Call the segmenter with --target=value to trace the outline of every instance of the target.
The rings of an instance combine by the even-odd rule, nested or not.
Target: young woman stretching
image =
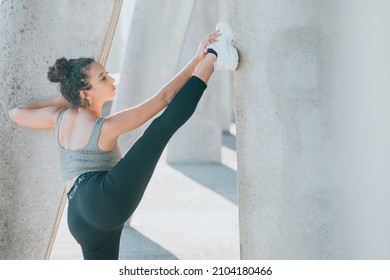
[[[16,107],[10,111],[10,118],[20,125],[33,128],[55,128],[62,174],[68,189],[68,225],[71,233],[81,246],[84,259],[118,259],[121,234],[124,224],[132,214],[138,205],[150,180],[159,159],[170,138],[192,115],[200,99],[215,68],[235,70],[239,58],[232,44],[231,30],[227,24],[220,23],[215,31],[208,34],[201,42],[194,58],[179,73],[151,98],[138,106],[124,110],[106,118],[102,118],[102,109],[103,103],[114,98],[115,94],[114,80],[100,63],[88,58],[68,59],[63,58],[57,59],[54,65],[49,68],[48,77],[51,82],[59,82],[62,96],[34,102]],[[117,143],[118,136],[141,126],[166,107],[165,111],[158,117],[154,119],[147,129],[122,158]]]

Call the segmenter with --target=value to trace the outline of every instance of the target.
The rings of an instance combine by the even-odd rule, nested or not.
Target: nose
[[[110,84],[114,86],[116,85],[115,81],[116,81],[111,75],[110,78]]]
[[[120,77],[119,73],[113,73],[110,75],[110,79],[112,79],[112,82],[115,84],[113,85],[118,85],[120,78]]]

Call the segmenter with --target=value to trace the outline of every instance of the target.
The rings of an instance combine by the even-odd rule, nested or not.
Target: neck
[[[103,104],[99,104],[95,102],[94,102],[91,107],[88,107],[83,110],[86,110],[92,112],[93,114],[99,117],[103,116],[102,115],[102,110]]]

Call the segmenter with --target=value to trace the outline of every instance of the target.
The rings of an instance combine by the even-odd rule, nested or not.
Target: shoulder
[[[51,116],[54,126],[58,126],[57,125],[61,120],[66,110],[67,112],[68,108],[60,108],[62,109],[58,110],[51,115],[53,116]]]
[[[118,134],[116,130],[117,130],[117,126],[115,118],[111,117],[113,116],[107,116],[109,117],[102,118],[102,129],[101,127],[102,132],[108,134],[112,135],[116,135]]]
[[[116,129],[116,127],[111,118],[107,117],[109,118],[100,118],[101,122],[100,134],[99,139],[99,148],[105,151],[112,150],[115,146],[117,142],[119,135]]]

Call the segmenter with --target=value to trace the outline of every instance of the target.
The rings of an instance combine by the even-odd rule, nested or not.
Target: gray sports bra
[[[100,171],[108,171],[122,158],[118,143],[111,151],[102,151],[98,146],[98,140],[101,128],[105,118],[98,118],[95,123],[89,141],[83,148],[72,150],[65,149],[60,145],[59,138],[59,134],[60,126],[65,110],[60,113],[56,126],[56,130],[57,148],[60,160],[60,164],[62,175],[65,181],[78,176],[87,172]]]

